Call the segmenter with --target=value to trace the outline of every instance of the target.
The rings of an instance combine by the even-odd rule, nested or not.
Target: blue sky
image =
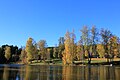
[[[0,45],[6,44],[22,46],[25,46],[28,37],[31,37],[37,42],[42,39],[45,39],[47,42],[48,46],[56,46],[54,45],[59,43],[58,42],[59,37],[64,36],[67,30],[72,31],[73,28],[74,30],[78,41],[80,34],[80,30],[84,25],[88,25],[86,26],[90,27],[93,25],[96,25],[97,29],[104,28],[111,30],[115,35],[120,36],[120,11],[120,0],[0,0]]]

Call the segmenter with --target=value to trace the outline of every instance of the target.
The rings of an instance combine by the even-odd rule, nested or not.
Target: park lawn
[[[91,58],[91,63],[102,63],[107,62],[107,58]],[[82,63],[86,63],[84,64],[88,63],[88,59],[84,59],[84,60],[79,61],[75,61],[73,62],[77,64]],[[114,58],[113,61],[120,61],[120,58]]]
[[[36,61],[38,60],[31,61],[33,62],[29,65],[62,65],[62,60],[58,59],[52,59],[51,60],[39,61],[41,60]],[[107,59],[105,58],[91,58],[91,63],[95,64],[94,63],[96,64],[99,63],[103,63],[107,62]],[[78,61],[74,61],[74,64],[84,64],[82,63],[87,64],[88,63],[88,59],[83,59],[85,60]],[[113,61],[120,61],[120,58],[114,58]]]
[[[107,62],[107,58],[92,58],[91,61],[94,62],[99,62],[97,63],[102,62]],[[113,58],[115,59],[111,59],[114,61],[120,61],[120,58]]]
[[[29,65],[62,65],[62,60],[58,59],[52,59],[51,60],[39,61],[41,60],[36,61],[38,60],[31,61],[33,62]]]

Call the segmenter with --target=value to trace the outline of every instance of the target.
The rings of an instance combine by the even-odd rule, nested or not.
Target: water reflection
[[[3,76],[3,80],[8,80],[9,78],[9,71],[7,66],[5,66],[4,69]]]
[[[19,79],[19,75],[17,75],[18,71],[18,68],[14,67],[14,68],[9,67],[8,65],[3,65],[5,66],[0,67],[0,80],[14,80]]]
[[[62,78],[61,73],[62,73],[61,69],[62,71],[62,65],[61,67],[59,66],[60,67],[56,66],[24,66],[26,67],[22,67],[20,71],[21,71],[20,74],[21,75],[20,79],[25,80],[61,80]]]
[[[119,73],[120,75],[120,66],[93,66],[90,65],[86,66],[63,66],[62,73],[62,80],[119,80],[120,78]]]
[[[120,66],[90,66],[92,65],[84,66],[54,66],[45,65],[41,66],[21,66],[17,67],[13,66],[15,67],[7,66],[1,66],[0,69],[0,80],[119,80],[120,78],[119,73],[120,75]]]
[[[32,67],[32,66],[26,66],[25,69],[25,71],[23,75],[25,76],[23,76],[24,80],[36,80],[37,78],[37,69],[33,68]],[[21,68],[23,69],[25,68]],[[22,70],[22,71],[23,71],[24,70]]]

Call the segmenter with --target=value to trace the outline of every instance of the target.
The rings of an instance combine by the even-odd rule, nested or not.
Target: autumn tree
[[[23,48],[21,52],[20,59],[21,59],[23,63],[27,63],[27,54],[24,48]]]
[[[70,54],[70,47],[69,49],[70,43],[70,32],[68,30],[65,35],[65,43],[64,41],[65,45],[65,49],[63,53],[62,52],[63,58],[62,56],[63,63],[64,65],[68,63],[70,63],[71,59],[70,61],[71,54],[70,56],[71,52]]]
[[[11,55],[11,50],[9,46],[6,46],[5,49],[5,57],[7,60],[8,61],[10,59]]]
[[[92,56],[97,57],[98,57],[97,51],[97,47],[99,34],[96,27],[94,25],[91,30],[91,41],[90,39],[91,43],[92,52],[91,50]]]
[[[108,46],[108,50],[110,61],[112,61],[114,57],[117,53],[117,37],[113,35],[112,35],[110,39],[109,38]]]
[[[76,57],[77,55],[77,60],[83,60],[84,58],[84,54],[82,53],[84,53],[83,49],[84,50],[83,46],[84,47],[82,44],[82,41],[80,39],[77,44],[77,52]]]
[[[118,44],[120,44],[119,37],[115,36],[113,36],[112,39],[113,44],[114,48],[113,46],[114,51],[113,49],[114,55],[114,57],[117,57],[119,54],[120,49],[120,45]]]
[[[75,35],[73,31],[71,34],[68,30],[67,33],[65,35],[65,51],[63,53],[63,58],[62,59],[64,64],[72,64],[74,59],[76,55],[76,48],[74,40],[75,42]]]
[[[83,46],[83,51],[85,55],[87,52],[88,56],[87,54],[88,58],[88,63],[92,62],[91,61],[91,55],[89,50],[90,50],[91,41],[90,38],[89,34],[89,30],[87,26],[82,26],[84,27],[80,30],[82,34],[81,37],[82,44]]]
[[[104,58],[104,54],[105,52],[103,44],[97,44],[97,49],[96,49],[100,58]]]
[[[34,45],[33,49],[34,59],[36,59],[38,61],[39,58],[38,53],[38,46],[36,42],[34,42],[34,43],[33,47]]]
[[[117,39],[117,57],[120,58],[120,38],[118,36]]]
[[[25,50],[27,54],[27,61],[30,62],[34,59],[34,40],[31,38],[30,37],[27,41]]]
[[[41,59],[45,60],[46,58],[46,52],[47,54],[46,45],[46,41],[44,40],[40,40],[38,43],[39,52],[41,57]]]
[[[50,60],[50,57],[51,49],[47,48],[47,52],[46,57],[47,55],[47,60]]]
[[[76,37],[74,33],[74,29],[71,33],[71,50],[70,48],[71,52],[73,61],[76,60],[77,48],[77,46],[75,42]]]
[[[109,44],[109,41],[112,35],[112,34],[109,30],[105,29],[101,29],[101,33],[102,43],[104,47],[105,55],[106,59],[107,57],[107,63],[109,60],[109,52],[108,48]]]
[[[58,58],[62,59],[62,52],[63,52],[65,48],[64,41],[65,41],[64,37],[60,37],[58,41],[59,41],[58,50]]]
[[[109,40],[108,45],[109,43],[108,49],[109,47],[109,53],[110,55],[114,55],[114,50],[117,46],[117,41],[115,40],[117,40],[115,36],[111,36],[111,38]]]
[[[53,48],[53,56],[54,58],[58,58],[58,47],[57,46]]]

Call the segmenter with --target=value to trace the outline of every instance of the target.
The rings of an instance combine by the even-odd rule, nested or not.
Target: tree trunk
[[[91,54],[88,50],[88,64],[91,64]]]

